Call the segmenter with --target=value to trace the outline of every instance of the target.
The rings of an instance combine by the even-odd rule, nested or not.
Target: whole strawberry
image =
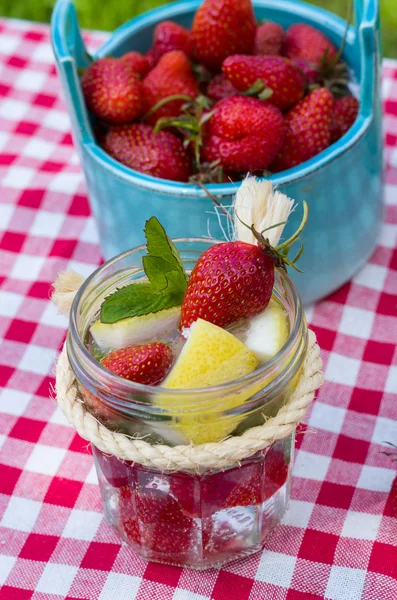
[[[246,92],[259,80],[265,88],[266,93],[265,97],[268,102],[275,105],[283,111],[294,105],[303,97],[305,88],[305,79],[300,69],[291,61],[283,57],[277,56],[258,56],[234,55],[228,57],[224,62],[222,67],[223,71],[235,88],[242,92]]]
[[[357,117],[359,106],[358,100],[352,96],[344,96],[335,100],[331,112],[331,144],[339,139],[348,131],[355,121]]]
[[[172,351],[169,346],[163,343],[158,342],[139,346],[123,348],[114,351],[107,355],[101,362],[103,366],[113,373],[125,379],[138,383],[148,385],[156,385],[160,383],[168,373],[172,365],[173,359]]]
[[[219,71],[225,58],[231,54],[242,53],[249,54],[253,52],[255,40],[256,23],[251,0],[204,0],[203,4],[198,9],[193,20],[192,31],[192,40],[194,51],[194,56],[197,62],[204,64],[211,71]]]
[[[137,513],[142,523],[149,524],[154,524],[163,522],[169,525],[173,525],[188,528],[192,526],[192,520],[190,516],[183,511],[179,504],[172,496],[154,488],[147,488],[144,493],[137,494],[136,501]]]
[[[143,124],[131,124],[110,129],[104,139],[103,148],[118,161],[131,168],[151,176],[178,181],[187,181],[191,173],[189,159],[183,147],[182,141],[170,132],[161,131],[156,134],[150,126]]]
[[[192,72],[190,62],[187,56],[181,51],[174,50],[162,56],[157,64],[149,73],[143,81],[143,85],[146,107],[146,111],[153,109],[157,103],[171,96],[179,94],[194,98],[198,95],[197,82]],[[151,116],[147,118],[147,122],[154,125],[160,117],[174,117],[180,114],[182,105],[184,104],[184,100],[174,100],[169,102],[154,112]]]
[[[302,100],[286,114],[285,118],[287,129],[284,146],[271,166],[269,170],[278,171],[288,169],[308,160],[321,152],[329,146],[330,140],[331,113],[333,102],[332,92],[325,88],[318,88],[313,91]]]
[[[112,58],[102,58],[91,64],[84,72],[81,79],[82,90],[89,110],[97,117],[110,124],[123,124],[133,121],[143,114],[144,108],[142,83],[122,59]]]
[[[207,96],[213,100],[218,101],[238,94],[238,92],[231,82],[223,73],[219,73],[214,76],[209,83],[206,92]]]
[[[146,56],[140,53],[135,51],[131,51],[123,55],[120,60],[124,63],[128,65],[135,74],[143,78],[149,71],[151,67],[149,61]]]
[[[303,23],[296,23],[289,27],[286,32],[283,50],[284,55],[290,58],[302,58],[310,62],[320,64],[324,58],[331,59],[337,54],[337,49],[334,45],[322,32],[310,25]]]
[[[283,145],[285,134],[285,123],[281,112],[274,106],[264,104],[258,99],[241,96],[234,96],[220,101],[213,109],[213,115],[208,124],[208,135],[204,142],[203,151],[203,156],[205,160],[211,163],[217,159],[225,170],[234,172],[263,171],[273,160]]]
[[[152,49],[155,62],[157,63],[162,56],[167,53],[174,50],[179,50],[184,52],[189,57],[192,53],[192,44],[190,38],[190,31],[172,21],[161,21],[156,27],[154,31],[153,41],[153,45]]]
[[[284,29],[277,23],[269,21],[259,24],[256,30],[255,41],[254,54],[259,55],[280,55],[282,50],[285,34]]]
[[[216,244],[204,252],[197,261],[190,276],[182,307],[180,329],[187,328],[195,321],[200,318],[222,327],[238,320],[251,317],[261,312],[267,305],[271,296],[274,283],[274,263],[271,257],[267,255],[262,247],[238,241]]]
[[[178,502],[170,495],[159,490],[149,489],[142,493],[136,494],[136,504],[137,516],[145,536],[145,543],[147,547],[157,552],[172,553],[184,553],[188,550],[195,527],[194,519],[189,515],[184,512]]]

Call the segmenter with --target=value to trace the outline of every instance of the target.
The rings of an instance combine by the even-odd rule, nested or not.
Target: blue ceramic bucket
[[[382,219],[382,146],[380,84],[379,13],[378,0],[355,0],[355,26],[349,27],[343,58],[348,64],[360,90],[360,112],[355,124],[339,141],[317,156],[302,165],[270,177],[276,186],[300,204],[307,199],[309,206],[309,222],[304,234],[305,251],[300,264],[305,273],[294,278],[305,304],[325,296],[345,283],[366,261],[374,250]],[[71,118],[74,139],[85,173],[91,205],[98,225],[102,252],[106,259],[143,242],[143,224],[151,215],[156,215],[173,238],[209,236],[222,239],[222,231],[210,200],[198,186],[154,178],[129,169],[107,155],[96,143],[79,82],[78,68],[87,66],[87,55],[81,36],[74,6],[69,0],[58,0],[52,16],[52,43]],[[118,56],[130,50],[147,51],[151,44],[153,30],[158,22],[168,18],[189,27],[200,1],[194,0],[174,3],[152,11],[130,21],[115,31],[97,53],[95,58],[109,55]],[[277,21],[285,28],[295,22],[306,22],[320,29],[339,47],[346,23],[334,14],[297,0],[253,0],[257,18]],[[226,206],[230,205],[237,184],[215,184],[207,186]],[[298,208],[287,227],[286,235],[296,228],[303,212]]]

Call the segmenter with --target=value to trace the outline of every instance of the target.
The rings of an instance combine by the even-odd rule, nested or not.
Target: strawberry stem
[[[346,19],[346,25],[341,43],[335,55],[330,60],[328,48],[325,52],[320,62],[320,68],[319,72],[322,85],[326,87],[332,92],[335,97],[339,97],[349,95],[350,91],[348,87],[349,74],[347,65],[341,60],[343,52],[345,47],[351,19],[351,14],[352,4],[350,0],[348,7],[348,11]],[[310,86],[309,87],[309,91],[319,85],[315,84]]]
[[[264,83],[261,79],[257,79],[246,91],[240,94],[246,96],[254,96],[263,101],[271,97],[274,91]]]
[[[283,222],[276,223],[268,227],[261,231],[262,236],[265,232],[280,226],[283,225],[285,225],[287,221],[283,221]]]
[[[148,118],[158,110],[170,102],[178,100],[181,100],[186,102],[190,102],[194,99],[193,98],[187,95],[181,94],[175,94],[162,99],[158,102],[144,115],[143,120],[145,120]]]
[[[162,130],[169,127],[183,128],[184,129],[196,133],[197,128],[196,128],[195,124],[186,119],[182,116],[180,117],[172,118],[166,117],[162,117],[158,119],[154,128],[154,132],[157,133]]]
[[[200,150],[203,143],[203,125],[212,117],[213,112],[204,113],[204,110],[210,108],[210,102],[208,98],[204,96],[199,96],[194,99],[181,95],[169,96],[166,100],[170,102],[170,99],[187,99],[187,101],[181,108],[183,113],[175,117],[163,117],[158,120],[154,129],[155,133],[167,127],[174,127],[179,129],[185,136],[184,144],[186,148],[191,142],[193,146],[195,157],[196,165],[199,171],[201,167],[200,154]],[[153,107],[152,112],[157,107],[159,108],[160,103],[165,101],[163,100]],[[149,111],[146,116],[150,115]]]
[[[220,163],[220,159],[218,159],[209,163],[207,162],[201,162],[196,165],[201,169],[189,178],[189,182],[196,184],[198,181],[204,184],[209,183],[222,183],[224,174],[222,166]],[[190,144],[190,140],[187,138],[184,142],[185,147]]]
[[[201,181],[197,180],[195,183],[201,188],[205,191],[208,196],[217,207],[219,207],[226,217],[233,222],[233,218],[232,217],[226,209],[219,201],[216,197],[216,196],[211,193]]]
[[[251,230],[258,243],[262,246],[264,251],[273,261],[276,267],[286,270],[286,267],[289,266],[298,272],[302,272],[297,268],[295,263],[298,261],[301,256],[303,251],[303,243],[295,257],[291,261],[288,257],[288,254],[292,246],[298,239],[307,222],[308,214],[308,205],[304,200],[303,205],[303,215],[302,220],[297,230],[289,239],[275,247],[271,245],[268,239],[264,237],[263,233],[258,232],[253,225],[249,228],[240,218],[239,220]],[[267,230],[272,228],[270,226]]]
[[[294,234],[288,239],[282,243],[275,247],[278,252],[284,248],[289,249],[295,241],[296,241],[306,225],[308,218],[308,206],[306,200],[303,203],[303,215],[302,220],[298,228]]]
[[[302,254],[304,250],[304,244],[302,243],[298,252],[294,258],[292,262],[295,263],[298,261]]]
[[[352,2],[351,0],[348,2],[346,20],[346,25],[341,43],[337,53],[334,58],[334,64],[338,63],[342,56],[346,43],[348,31],[352,18],[352,11],[353,7]]]
[[[267,87],[265,87],[258,95],[258,99],[262,101],[264,101],[268,99],[273,95],[273,91],[271,88]]]

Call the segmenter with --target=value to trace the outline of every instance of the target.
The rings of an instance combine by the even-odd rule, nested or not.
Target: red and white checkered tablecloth
[[[317,600],[397,600],[397,517],[393,517],[389,492],[396,470],[390,459],[382,454],[384,440],[397,441],[397,63],[385,60],[383,90],[386,112],[386,216],[379,245],[372,258],[352,282],[308,311],[309,321],[317,333],[325,365],[326,382],[307,418],[309,432],[299,437],[290,508],[261,553],[218,570],[199,572],[146,562],[129,549],[104,522],[92,457],[86,443],[70,428],[48,393],[54,382],[54,360],[65,336],[66,318],[60,317],[48,299],[51,283],[59,270],[73,269],[87,276],[100,261],[95,225],[90,213],[82,174],[72,145],[69,120],[61,97],[46,26],[3,19],[0,24],[0,385],[5,388],[0,392],[0,600],[134,600]],[[103,35],[91,34],[87,38],[92,47],[103,40]]]

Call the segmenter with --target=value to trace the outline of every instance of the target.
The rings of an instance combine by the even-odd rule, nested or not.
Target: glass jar
[[[289,327],[289,337],[283,348],[272,360],[245,377],[216,387],[193,390],[177,390],[142,385],[121,378],[108,371],[94,358],[89,336],[89,327],[97,319],[103,299],[118,288],[145,277],[141,259],[146,253],[145,245],[117,256],[97,269],[83,284],[76,296],[72,307],[67,345],[68,358],[77,380],[79,393],[88,410],[107,427],[154,444],[160,443],[172,446],[192,443],[218,442],[230,435],[239,435],[249,428],[263,424],[264,420],[276,414],[281,406],[287,402],[299,379],[307,343],[307,328],[298,292],[285,272],[276,269],[274,295],[284,308]],[[201,469],[197,472],[166,473],[127,462],[93,449],[106,519],[136,551],[149,560],[203,569],[220,565],[260,550],[268,534],[280,520],[287,507],[293,454],[293,435],[224,470]],[[201,254],[217,241],[188,239],[174,241],[188,273]]]

